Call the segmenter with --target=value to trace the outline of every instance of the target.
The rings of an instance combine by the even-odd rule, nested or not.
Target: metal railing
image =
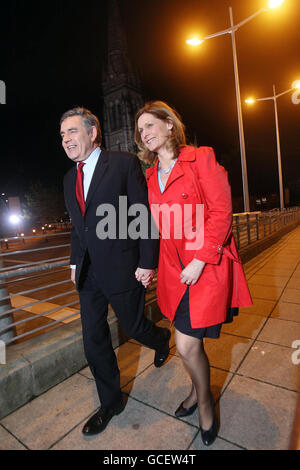
[[[60,326],[72,320],[79,318],[80,311],[78,294],[70,279],[69,261],[70,247],[70,232],[53,233],[24,237],[15,237],[8,239],[0,239],[1,244],[0,257],[0,339],[8,345],[31,338],[54,327]],[[246,247],[268,236],[286,226],[296,222],[300,223],[300,207],[295,207],[283,211],[277,210],[266,212],[241,213],[233,215],[233,233],[239,249]],[[156,282],[154,278],[154,283],[147,290],[145,305],[149,305],[156,300]],[[111,309],[108,318],[109,324],[117,320]],[[47,291],[45,298],[40,298],[42,291]],[[34,298],[26,297],[34,293]],[[33,326],[27,326],[31,321]],[[68,300],[61,300],[68,296]]]
[[[70,249],[70,231],[55,233],[45,233],[38,235],[14,237],[0,240],[1,244],[0,263],[0,338],[8,345],[18,341],[30,338],[42,332],[50,327],[62,325],[66,321],[79,315],[79,310],[63,315],[57,321],[53,316],[64,309],[72,307],[79,303],[77,293],[70,279],[68,262]],[[71,302],[62,302],[62,297],[72,296]],[[58,301],[58,305],[48,305],[53,300]],[[46,296],[41,297],[42,291],[47,291]],[[36,298],[26,297],[34,293]],[[49,277],[52,277],[54,282],[49,282]],[[58,288],[63,288],[62,292],[57,292]],[[57,277],[62,278],[59,282]]]
[[[298,206],[282,210],[276,209],[266,212],[256,212],[233,214],[233,233],[239,250],[267,237],[286,226],[296,222],[300,222],[300,208]]]

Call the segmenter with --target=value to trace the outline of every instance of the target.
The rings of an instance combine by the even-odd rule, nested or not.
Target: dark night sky
[[[0,177],[0,192],[21,195],[31,181],[42,180],[45,184],[61,186],[62,176],[71,165],[61,148],[58,124],[61,113],[75,105],[84,105],[101,117],[101,71],[106,34],[106,1],[54,0],[50,2],[12,0],[1,8],[1,52],[0,79],[7,83],[7,104],[0,106],[0,148],[3,165]],[[241,21],[266,5],[264,0],[120,0],[131,60],[140,71],[146,98],[151,99],[163,99],[177,109],[186,125],[191,140],[197,135],[198,145],[209,145],[215,148],[218,160],[228,169],[234,196],[242,193],[238,131],[231,42],[230,34],[206,41],[200,48],[192,49],[185,45],[185,39],[194,32],[204,36],[230,27],[228,7],[232,5],[235,23]],[[263,13],[236,33],[241,92],[243,99],[251,95],[262,97],[271,96],[273,82],[279,92],[287,90],[295,79],[300,79],[300,0],[287,0],[279,9]],[[273,103],[269,101],[259,103],[250,108],[243,106],[243,112],[250,194],[278,191],[278,178]],[[300,106],[292,104],[290,94],[278,99],[278,105],[283,171],[285,186],[300,179],[300,147],[299,128]]]

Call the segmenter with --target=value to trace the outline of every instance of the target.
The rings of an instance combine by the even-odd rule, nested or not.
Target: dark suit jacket
[[[151,224],[151,217],[148,202],[147,184],[138,158],[131,154],[123,152],[113,152],[102,150],[95,169],[86,199],[86,207],[85,216],[82,217],[75,195],[75,188],[77,169],[76,165],[64,176],[64,193],[66,206],[73,224],[71,242],[71,264],[76,264],[76,288],[80,288],[80,276],[86,252],[88,252],[95,274],[104,292],[108,294],[126,291],[140,285],[135,278],[135,271],[137,267],[152,269],[157,266],[158,254],[158,240],[150,238]],[[128,207],[133,204],[138,203],[144,204],[148,209],[148,228],[149,234],[148,239],[130,239],[127,234],[119,236],[119,219],[126,216],[126,210],[119,208],[119,196],[127,196]],[[100,220],[107,217],[107,213],[101,216],[96,215],[97,208],[102,204],[110,204],[115,208],[116,238],[98,239],[96,232],[96,227]],[[135,217],[127,217],[128,225]]]

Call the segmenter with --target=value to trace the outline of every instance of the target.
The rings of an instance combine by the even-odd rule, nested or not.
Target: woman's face
[[[137,123],[139,132],[143,143],[149,151],[157,153],[163,149],[166,145],[169,138],[171,134],[171,129],[173,128],[173,124],[171,121],[159,119],[149,113],[143,113],[139,118]]]

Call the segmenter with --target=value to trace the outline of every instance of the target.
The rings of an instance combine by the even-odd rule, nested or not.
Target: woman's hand
[[[202,261],[195,258],[183,269],[183,270],[180,275],[181,279],[181,283],[184,283],[188,285],[194,285],[198,280],[201,275],[206,263]]]

